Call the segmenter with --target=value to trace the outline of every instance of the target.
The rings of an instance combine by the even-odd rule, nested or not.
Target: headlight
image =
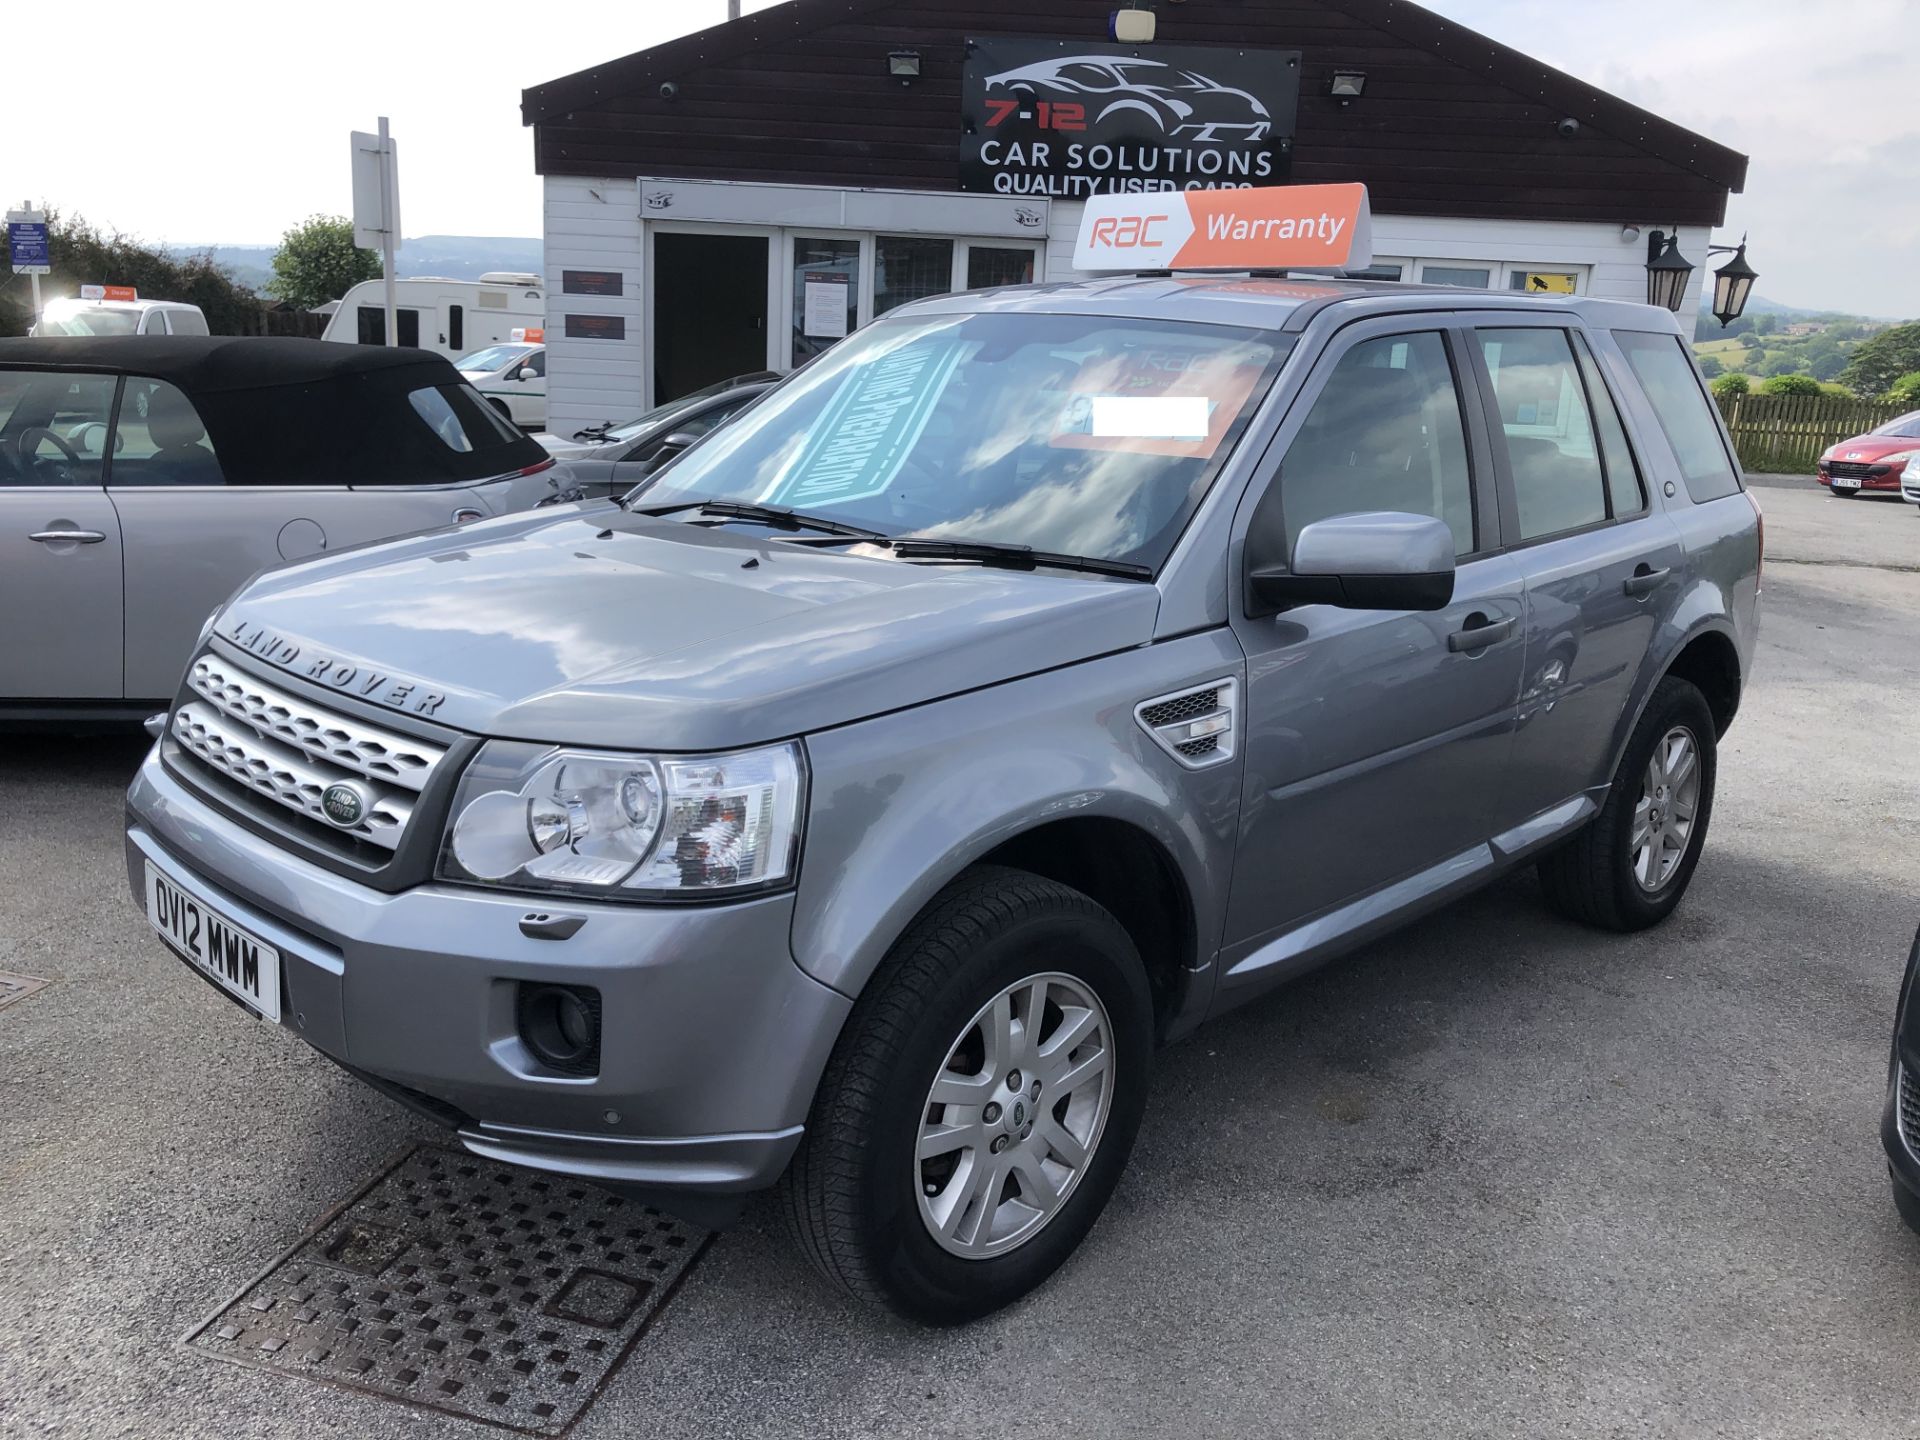
[[[1897,452],[1880,457],[1875,463],[1884,464],[1890,467],[1904,467],[1911,464],[1915,457],[1920,454],[1920,450],[1908,450],[1910,451]]]
[[[483,747],[462,777],[440,866],[441,877],[517,889],[560,891],[625,898],[692,898],[774,887],[792,878],[797,857],[804,770],[798,747],[791,744],[721,755],[655,756],[571,750],[496,740]]]

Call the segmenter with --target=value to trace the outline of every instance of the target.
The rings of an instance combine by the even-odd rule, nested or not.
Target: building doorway
[[[653,237],[654,403],[664,403],[724,379],[766,368],[768,352],[768,236],[656,231]]]

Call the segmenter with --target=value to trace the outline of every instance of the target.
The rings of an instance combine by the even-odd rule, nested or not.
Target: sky
[[[520,90],[725,19],[726,0],[554,0],[542,7],[472,0],[456,8],[406,0],[303,18],[297,38],[276,34],[277,5],[184,0],[158,25],[151,6],[95,0],[84,28],[110,43],[62,43],[10,71],[3,88],[12,131],[0,148],[0,195],[10,208],[28,197],[155,242],[266,244],[310,213],[349,210],[349,134],[388,114],[400,149],[404,233],[538,236],[541,192],[518,108]],[[1430,8],[1751,156],[1747,192],[1732,198],[1725,240],[1747,230],[1760,293],[1782,303],[1892,317],[1920,316],[1920,112],[1910,56],[1920,29],[1920,0],[1427,0]],[[774,0],[745,0],[749,14]],[[373,60],[377,42],[393,61]]]

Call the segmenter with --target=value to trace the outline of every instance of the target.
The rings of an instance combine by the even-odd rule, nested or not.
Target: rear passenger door
[[[1501,787],[1497,828],[1506,828],[1568,803],[1610,779],[1614,744],[1623,712],[1632,699],[1657,628],[1681,588],[1685,560],[1678,532],[1661,509],[1652,506],[1617,404],[1581,330],[1560,316],[1516,317],[1483,317],[1472,331],[1471,351],[1492,437],[1504,532],[1526,579],[1527,606],[1524,674],[1510,774]]]

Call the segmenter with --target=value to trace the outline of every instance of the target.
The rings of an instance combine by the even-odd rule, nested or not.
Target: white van
[[[82,297],[50,299],[30,334],[34,336],[175,335],[207,336],[210,328],[200,307],[182,302],[139,300],[130,287],[89,286],[82,287]],[[90,293],[104,290],[104,295]]]
[[[530,273],[490,272],[473,282],[426,276],[396,279],[397,343],[436,352],[452,360],[484,347],[510,342],[514,331],[545,326],[544,286],[541,277]],[[385,297],[383,280],[361,282],[345,294],[322,335],[323,340],[378,345],[385,343]]]

